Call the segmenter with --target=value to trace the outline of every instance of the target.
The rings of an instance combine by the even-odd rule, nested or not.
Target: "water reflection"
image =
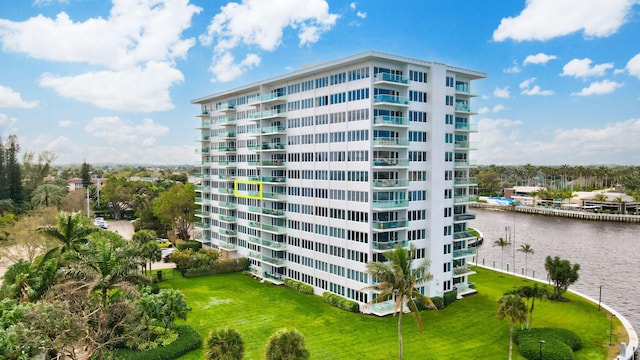
[[[571,262],[580,264],[579,279],[571,288],[597,299],[600,285],[603,285],[602,301],[616,309],[630,321],[636,329],[640,322],[640,291],[635,283],[640,277],[640,271],[635,255],[640,228],[640,224],[589,221],[515,213],[515,249],[528,242],[534,250],[534,254],[528,254],[528,275],[546,280],[544,265],[545,256],[558,256]],[[505,227],[514,227],[514,212],[509,212],[475,209],[477,219],[471,225],[482,232],[485,239],[484,243],[478,250],[478,262],[484,260],[486,265],[500,267],[501,259],[501,248],[492,246],[494,242],[505,235]],[[514,249],[511,245],[504,248],[504,267],[513,272],[514,256]],[[522,273],[525,265],[525,253],[515,251],[515,265],[517,273]]]

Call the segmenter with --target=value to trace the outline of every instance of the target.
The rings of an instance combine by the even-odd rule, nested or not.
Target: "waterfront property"
[[[384,304],[368,307],[375,294],[368,289],[374,281],[366,272],[366,262],[383,260],[382,253],[398,246],[416,245],[419,258],[430,258],[433,280],[420,289],[427,296],[438,296],[456,289],[459,295],[475,292],[468,284],[468,276],[474,273],[467,265],[467,259],[475,253],[467,248],[467,241],[476,239],[466,225],[476,216],[468,211],[468,204],[476,200],[477,181],[468,173],[474,165],[469,153],[476,148],[470,137],[478,129],[472,121],[472,81],[483,78],[486,74],[442,64],[370,51],[329,62],[311,65],[290,73],[193,100],[200,108],[197,114],[201,157],[196,203],[200,206],[196,227],[199,241],[229,257],[249,257],[253,274],[268,282],[279,284],[290,278],[313,286],[316,295],[328,291],[359,303],[362,311],[381,315],[388,314],[393,308]]]

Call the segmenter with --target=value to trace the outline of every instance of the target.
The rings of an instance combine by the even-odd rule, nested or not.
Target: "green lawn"
[[[397,359],[397,317],[389,316],[382,318],[349,313],[324,303],[321,297],[300,294],[284,287],[262,283],[238,273],[188,279],[177,275],[162,285],[182,289],[192,309],[187,322],[205,337],[211,329],[226,326],[234,328],[240,332],[245,342],[245,359],[263,359],[267,339],[276,330],[286,327],[297,328],[305,337],[312,359]],[[506,359],[508,354],[508,320],[500,321],[495,316],[498,298],[506,291],[531,282],[503,275],[488,270],[477,269],[478,274],[470,279],[475,282],[479,293],[455,302],[444,310],[421,312],[425,330],[421,333],[411,315],[403,317],[404,359]],[[609,355],[609,318],[595,306],[568,294],[569,302],[561,303],[546,301],[536,303],[533,319],[533,327],[564,327],[572,330],[582,338],[585,347],[576,354],[576,359],[613,359],[619,341],[626,341],[626,334],[619,338],[614,334],[613,346]],[[203,359],[203,350],[190,353],[180,359]],[[618,333],[624,334],[622,326],[614,321]],[[514,346],[514,359],[522,359]]]

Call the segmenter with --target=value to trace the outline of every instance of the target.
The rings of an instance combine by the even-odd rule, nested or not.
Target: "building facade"
[[[486,77],[483,73],[430,62],[370,51],[329,62],[304,67],[297,71],[234,89],[193,100],[200,107],[199,120],[201,164],[196,202],[199,206],[198,239],[207,247],[218,249],[227,257],[249,257],[254,275],[279,285],[287,278],[313,285],[316,295],[328,291],[360,303],[362,312],[388,313],[384,305],[367,306],[375,295],[369,288],[373,281],[366,271],[367,262],[383,260],[382,253],[396,246],[416,246],[418,259],[429,258],[433,279],[420,290],[427,296],[440,296],[455,289],[460,294],[475,291],[469,288],[467,260],[476,253],[467,247],[467,241],[473,238],[467,223],[476,217],[468,211],[468,203],[476,199],[477,181],[468,174],[474,164],[469,155],[475,147],[469,136],[478,130],[471,120],[472,81]]]

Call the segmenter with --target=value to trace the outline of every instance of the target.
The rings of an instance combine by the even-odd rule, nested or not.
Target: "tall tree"
[[[52,248],[45,254],[45,258],[49,258],[54,254],[64,254],[71,251],[79,251],[81,245],[87,243],[89,235],[98,230],[96,227],[89,223],[89,219],[84,217],[79,213],[66,213],[62,212],[58,214],[56,226],[49,225],[38,228],[38,231],[59,242],[59,245]]]
[[[525,254],[525,276],[527,275],[528,257],[529,254],[533,255],[534,254],[534,250],[530,244],[528,243],[524,243],[526,244],[521,244],[519,249],[516,250]]]
[[[10,199],[9,198],[8,183],[7,179],[6,164],[6,154],[5,147],[3,143],[1,136],[0,138],[0,200]]]
[[[519,288],[516,292],[517,294],[526,299],[528,311],[526,322],[527,329],[531,329],[532,323],[533,313],[536,299],[542,300],[549,297],[549,293],[546,287],[540,287],[536,281],[532,286],[523,286]]]
[[[90,184],[91,186],[91,174],[90,176],[91,167],[90,165],[86,163],[86,160],[81,166],[81,177],[83,186],[85,189],[89,187]]]
[[[22,180],[20,164],[18,162],[18,154],[20,150],[18,139],[15,135],[11,135],[8,139],[7,147],[5,153],[5,159],[6,163],[5,167],[6,175],[6,181],[8,185],[8,198],[12,199],[17,206],[21,206],[23,201]]]
[[[578,280],[579,277],[578,272],[580,268],[580,264],[571,264],[567,259],[561,259],[557,256],[553,258],[551,256],[547,256],[545,262],[545,269],[554,285],[553,299],[557,301],[561,300],[563,295],[571,284]]]
[[[295,329],[281,329],[271,335],[268,341],[265,358],[268,360],[307,360],[310,356],[309,351],[306,349],[304,336]]]
[[[124,179],[119,179],[114,177],[110,177],[105,184],[105,186],[101,189],[102,199],[108,203],[108,207],[113,214],[116,220],[121,219],[123,210],[130,208],[134,198],[132,188],[132,184],[128,181]]]
[[[497,316],[499,320],[503,320],[506,316],[510,318],[509,329],[509,360],[512,360],[513,340],[513,329],[516,321],[522,322],[526,320],[527,308],[522,298],[516,294],[508,294],[503,296],[499,299],[499,303],[497,311]]]
[[[244,342],[241,335],[235,329],[226,327],[220,329],[212,330],[205,341],[205,360],[241,360],[244,355]]]
[[[431,280],[432,276],[428,271],[430,263],[428,259],[424,259],[415,266],[413,261],[416,257],[416,250],[412,243],[409,250],[397,245],[393,250],[383,253],[388,263],[376,262],[367,262],[367,271],[377,282],[372,288],[380,293],[372,302],[380,302],[391,300],[395,302],[394,314],[398,314],[398,321],[397,326],[399,346],[399,360],[403,358],[403,346],[402,323],[405,303],[413,315],[420,329],[422,329],[422,323],[417,305],[434,307],[430,299],[419,292],[419,287]]]
[[[31,200],[33,207],[46,207],[53,206],[57,208],[61,208],[63,200],[67,193],[67,189],[50,183],[39,185],[33,192]]]
[[[510,244],[503,238],[501,237],[498,239],[500,240],[496,240],[493,245],[495,247],[497,246],[501,248],[501,270],[504,270],[504,248]]]
[[[192,184],[182,184],[178,183],[173,185],[165,192],[155,199],[153,204],[154,212],[161,220],[165,224],[173,228],[181,240],[186,241],[190,240],[190,231],[192,226],[195,221],[195,191]]]

